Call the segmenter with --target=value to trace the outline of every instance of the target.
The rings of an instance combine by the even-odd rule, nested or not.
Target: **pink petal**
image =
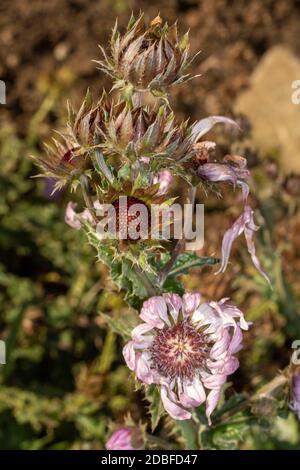
[[[148,359],[143,352],[142,354],[138,355],[138,357],[136,363],[136,375],[138,379],[147,384],[152,384],[153,382],[153,376],[150,368]]]
[[[130,341],[124,346],[123,351],[123,355],[127,365],[130,370],[135,370],[136,364],[136,354],[134,348],[134,342],[132,341]]]
[[[170,395],[170,392],[165,385],[161,385],[161,398],[165,409],[172,418],[176,420],[186,420],[191,418],[191,413],[179,406],[173,401],[172,401],[168,395],[168,391]]]
[[[164,322],[160,319],[163,317],[167,317],[167,308],[165,300],[162,296],[155,296],[144,302],[143,306],[141,311],[140,318],[153,327],[161,329],[164,327]]]
[[[212,424],[210,416],[216,407],[220,398],[220,389],[216,390],[211,390],[208,395],[207,397],[206,406],[206,414],[208,421],[209,425],[211,425]]]
[[[182,299],[183,301],[183,308],[185,313],[189,315],[195,312],[200,303],[201,299],[201,297],[200,293],[188,293],[184,294]]]
[[[163,296],[166,302],[170,314],[175,322],[177,321],[178,315],[180,310],[182,306],[182,302],[181,298],[177,294],[171,293],[165,293],[167,294],[163,294]]]
[[[227,330],[223,329],[221,337],[213,346],[210,352],[210,357],[216,359],[218,359],[224,352],[228,350],[231,338]]]
[[[206,398],[206,394],[203,386],[201,381],[199,377],[195,377],[192,383],[190,384],[185,384],[183,385],[185,394],[191,399],[195,401],[195,405],[192,406],[198,406],[202,404],[205,400]]]
[[[68,225],[77,230],[78,230],[81,228],[81,224],[79,220],[78,221],[78,216],[76,212],[75,211],[76,206],[77,208],[77,204],[74,202],[70,201],[67,205],[65,213],[65,221]]]
[[[238,124],[233,120],[229,118],[222,116],[213,116],[206,118],[202,119],[194,124],[192,131],[192,136],[196,142],[204,135],[208,132],[218,123],[223,123],[232,125],[238,128],[239,128]]]

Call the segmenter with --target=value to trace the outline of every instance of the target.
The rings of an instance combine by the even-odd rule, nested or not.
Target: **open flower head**
[[[132,332],[132,339],[124,347],[123,354],[129,369],[135,372],[137,378],[145,384],[157,384],[160,388],[161,399],[166,410],[173,419],[180,420],[190,419],[191,415],[191,409],[205,403],[207,420],[211,423],[211,414],[219,400],[222,386],[227,381],[227,376],[235,372],[239,365],[238,359],[234,356],[242,347],[242,330],[248,330],[248,325],[241,311],[225,299],[218,302],[201,302],[201,297],[199,293],[186,294],[181,298],[176,294],[166,294],[162,296],[152,297],[144,303],[139,317],[145,322],[137,326]]]

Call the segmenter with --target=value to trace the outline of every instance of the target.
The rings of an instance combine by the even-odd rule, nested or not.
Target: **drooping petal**
[[[161,397],[164,407],[167,412],[173,419],[178,420],[186,420],[191,418],[191,413],[178,405],[175,401],[171,400],[170,397],[171,393],[165,385],[161,385]]]
[[[214,344],[210,351],[210,358],[217,359],[226,351],[228,350],[231,339],[229,333],[226,329],[223,329],[222,332],[220,339]]]
[[[185,394],[196,402],[196,406],[200,406],[205,400],[206,398],[206,394],[202,383],[199,377],[200,376],[195,376],[192,382],[193,383],[184,383],[184,386],[183,384]]]
[[[153,376],[147,354],[143,353],[138,355],[136,363],[136,370],[135,368],[137,378],[143,382],[147,384],[152,384],[153,382]]]
[[[222,243],[222,260],[220,268],[216,274],[220,273],[225,271],[228,264],[230,254],[232,245],[236,238],[244,232],[247,244],[248,252],[250,253],[253,264],[263,277],[270,283],[269,277],[267,275],[262,269],[259,261],[256,255],[255,247],[253,239],[254,231],[257,230],[257,226],[254,224],[253,215],[253,211],[250,207],[246,205],[243,214],[233,223],[232,227],[227,230],[224,235]]]
[[[211,419],[211,415],[214,410],[216,407],[220,398],[220,389],[216,389],[218,390],[211,390],[208,395],[207,397],[206,406],[206,416],[208,420],[209,425],[211,425],[212,424]]]
[[[208,132],[218,123],[230,124],[238,128],[239,128],[238,124],[233,120],[227,117],[221,116],[215,115],[217,116],[213,116],[206,118],[200,120],[193,125],[192,132],[192,136],[196,142],[204,135]]]
[[[65,215],[65,222],[71,227],[77,230],[78,230],[81,228],[81,224],[79,220],[78,219],[77,213],[75,211],[76,206],[77,208],[77,204],[74,202],[70,201],[67,205]]]
[[[152,330],[154,330],[152,326],[146,323],[142,323],[133,329],[132,334],[131,333],[132,338],[135,343],[139,343],[139,345],[143,345],[143,347],[146,347],[151,345],[153,337],[153,335],[145,335],[145,333],[147,333]]]
[[[123,355],[127,365],[130,370],[135,370],[136,364],[136,355],[134,347],[134,342],[132,341],[130,341],[124,346],[123,351]]]

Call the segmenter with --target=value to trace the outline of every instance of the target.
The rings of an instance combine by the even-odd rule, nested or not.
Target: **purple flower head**
[[[290,409],[296,413],[299,420],[300,420],[300,373],[294,375],[292,382],[292,401],[290,405]]]
[[[106,450],[139,450],[143,447],[141,442],[137,442],[141,440],[136,438],[137,433],[135,429],[130,427],[122,427],[113,433],[106,443]]]
[[[234,356],[242,347],[242,330],[248,330],[248,325],[243,314],[238,308],[228,303],[226,298],[216,302],[201,302],[201,295],[197,293],[185,294],[182,298],[175,294],[167,294],[151,298],[144,303],[139,317],[144,321],[132,331],[132,339],[125,346],[123,350],[124,357],[129,369],[135,372],[138,379],[146,384],[157,384],[160,388],[161,398],[165,409],[171,417],[177,420],[191,419],[191,409],[205,403],[207,420],[211,424],[211,414],[219,401],[222,385],[226,382],[227,376],[235,372],[239,365],[238,359]]]

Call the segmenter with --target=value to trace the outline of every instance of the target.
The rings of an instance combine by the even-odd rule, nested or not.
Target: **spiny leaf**
[[[160,394],[157,386],[155,385],[151,385],[146,389],[145,394],[145,396],[147,400],[148,400],[150,404],[148,409],[151,416],[151,426],[152,432],[154,432],[160,420],[160,419],[164,412],[164,410],[160,396]]]

